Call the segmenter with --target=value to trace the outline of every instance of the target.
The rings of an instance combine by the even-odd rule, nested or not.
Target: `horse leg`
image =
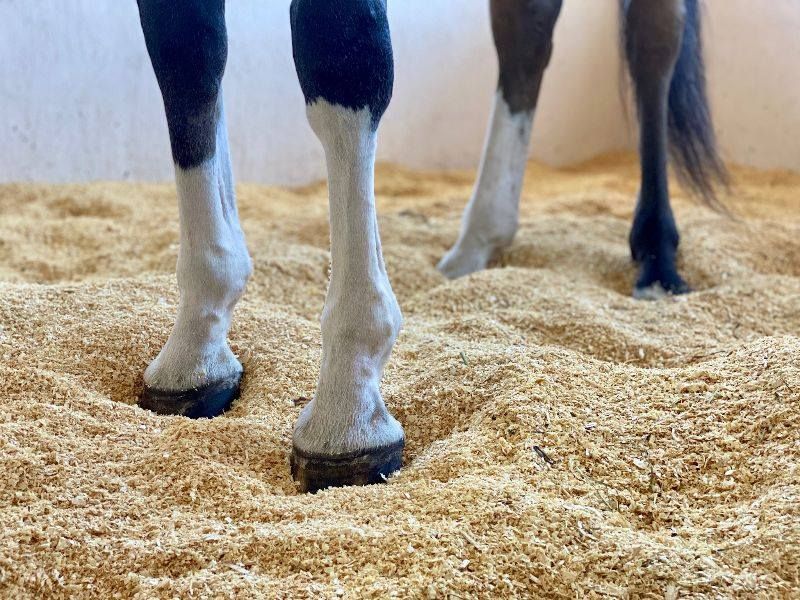
[[[499,64],[499,81],[491,122],[476,186],[465,212],[459,237],[455,245],[439,263],[438,268],[446,277],[455,278],[486,268],[493,255],[511,244],[518,227],[519,200],[527,159],[534,114],[544,73],[552,53],[552,33],[561,10],[562,0],[491,0],[491,20]]]
[[[379,388],[382,374],[401,326],[401,313],[384,268],[374,197],[374,165],[378,124],[390,100],[393,82],[393,60],[385,0],[351,0],[337,3],[326,0],[294,0],[290,8],[295,64],[306,102],[309,122],[324,147],[328,170],[331,237],[331,279],[322,315],[322,359],[316,395],[300,414],[293,436],[292,473],[302,490],[312,492],[326,487],[378,483],[401,466],[404,437],[403,429],[385,407]]]
[[[634,294],[638,297],[657,297],[666,293],[680,294],[688,291],[688,287],[678,273],[675,263],[679,236],[670,204],[667,173],[668,157],[668,98],[670,83],[680,48],[684,24],[684,0],[630,0],[624,8],[625,49],[636,94],[640,126],[641,187],[630,240],[633,259],[639,263],[641,270]]]
[[[688,292],[689,288],[677,271],[676,260],[679,236],[670,203],[668,180],[668,146],[670,142],[678,174],[691,190],[712,206],[716,203],[713,182],[726,183],[726,172],[717,153],[706,93],[701,41],[699,0],[623,0],[622,6],[625,52],[636,95],[640,130],[641,187],[630,238],[633,259],[640,265],[640,272],[633,296],[649,299]]]
[[[180,302],[176,321],[166,344],[144,373],[145,389],[139,403],[142,407],[164,414],[177,414],[192,417],[213,417],[227,409],[238,394],[243,368],[227,344],[227,335],[234,306],[242,294],[251,270],[251,264],[237,214],[221,91],[221,83],[227,56],[227,41],[224,14],[224,0],[185,0],[177,3],[160,0],[138,0],[141,22],[149,55],[163,96],[176,174],[180,219],[180,246],[177,264],[177,279],[180,291]]]

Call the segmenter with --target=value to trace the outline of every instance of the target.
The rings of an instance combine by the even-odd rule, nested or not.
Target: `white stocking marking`
[[[440,262],[438,268],[446,277],[455,278],[486,268],[493,254],[510,245],[518,227],[519,200],[526,167],[533,120],[533,111],[513,113],[499,90],[496,95],[492,121],[484,151],[479,176],[474,193],[465,211],[458,241]]]
[[[180,246],[177,267],[177,279],[180,291],[180,303],[176,322],[167,343],[145,372],[145,384],[155,390],[182,391],[214,383],[240,373],[243,368],[228,346],[227,335],[234,307],[243,292],[252,268],[237,213],[223,105],[219,100],[216,154],[199,166],[184,170],[176,165],[180,220]]]
[[[326,155],[329,179],[332,266],[330,283],[321,319],[323,350],[321,367],[316,395],[300,415],[294,434],[294,446],[305,453],[333,455],[375,448],[395,443],[403,438],[403,429],[386,409],[379,388],[384,366],[389,357],[401,325],[402,317],[384,267],[378,228],[374,195],[374,166],[377,134],[372,130],[370,110],[355,111],[319,100],[308,107],[309,122],[323,144]]]

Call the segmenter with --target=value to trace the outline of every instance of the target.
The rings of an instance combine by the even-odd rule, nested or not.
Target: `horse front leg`
[[[221,90],[221,83],[227,56],[227,42],[224,13],[224,0],[188,0],[176,3],[157,0],[139,0],[140,17],[147,47],[164,101],[175,168],[180,218],[180,244],[177,267],[180,302],[176,321],[166,344],[144,373],[145,388],[138,404],[157,413],[195,417],[213,417],[225,411],[237,396],[243,369],[227,343],[227,335],[234,307],[243,291],[251,270],[251,265],[237,213]]]
[[[491,0],[491,20],[499,66],[499,80],[492,117],[476,186],[463,216],[460,234],[456,243],[438,264],[438,269],[448,278],[456,278],[486,268],[493,256],[511,244],[518,228],[519,201],[527,160],[534,115],[544,73],[552,53],[552,34],[561,9],[562,0]]]
[[[385,407],[380,391],[381,376],[401,326],[401,314],[384,267],[374,198],[374,166],[378,124],[390,100],[393,82],[393,62],[385,0],[355,0],[339,3],[328,0],[294,0],[291,9],[294,56],[298,75],[305,96],[309,122],[324,147],[328,170],[331,237],[331,279],[321,319],[322,339],[322,359],[316,394],[300,415],[293,435],[292,472],[302,490],[312,492],[326,487],[378,483],[400,468],[404,443],[403,429]]]

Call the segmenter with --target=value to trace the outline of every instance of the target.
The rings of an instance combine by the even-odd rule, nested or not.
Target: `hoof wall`
[[[371,450],[334,456],[325,456],[305,453],[294,447],[290,458],[292,476],[297,481],[302,492],[314,493],[330,487],[359,486],[382,483],[393,473],[402,468],[402,457],[404,446],[404,439],[394,444]]]
[[[138,406],[160,415],[184,416],[192,419],[211,418],[221,415],[228,410],[240,394],[240,385],[242,373],[203,387],[184,391],[176,391],[158,390],[145,386],[143,392],[138,401]]]

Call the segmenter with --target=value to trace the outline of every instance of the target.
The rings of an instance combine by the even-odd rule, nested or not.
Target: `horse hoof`
[[[661,282],[656,282],[648,286],[639,286],[635,287],[633,294],[634,299],[649,301],[658,301],[673,296],[686,294],[692,291],[688,285],[681,281],[679,285],[668,287],[664,287]]]
[[[306,453],[293,446],[290,461],[292,475],[302,492],[313,493],[330,487],[359,486],[384,483],[391,474],[401,469],[404,444],[404,439],[394,444],[376,449],[332,456],[326,456]]]
[[[488,267],[491,260],[498,252],[495,248],[486,246],[469,249],[462,249],[460,246],[456,245],[440,260],[436,267],[439,272],[448,279],[453,280],[484,270]]]
[[[183,391],[158,390],[145,386],[137,405],[160,415],[184,416],[192,419],[211,418],[221,415],[229,409],[234,401],[239,398],[242,372],[228,378],[199,388]]]
[[[661,300],[668,297],[686,294],[692,291],[688,284],[682,278],[672,264],[654,259],[643,262],[640,268],[640,275],[636,283],[633,294],[634,299],[654,301]]]

